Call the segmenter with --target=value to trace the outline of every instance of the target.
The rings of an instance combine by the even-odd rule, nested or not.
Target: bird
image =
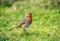
[[[15,28],[22,28],[25,32],[25,29],[31,25],[32,21],[32,12],[26,12],[22,18],[17,26],[10,29],[9,31],[13,30]]]

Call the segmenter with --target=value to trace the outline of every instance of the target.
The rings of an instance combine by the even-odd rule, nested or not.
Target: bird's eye
[[[32,15],[31,11],[30,13],[29,11],[28,15]]]
[[[28,14],[30,14],[29,12]]]

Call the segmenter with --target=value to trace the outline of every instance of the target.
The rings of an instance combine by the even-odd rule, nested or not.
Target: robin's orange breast
[[[27,18],[31,25],[32,21],[32,17],[29,17]]]

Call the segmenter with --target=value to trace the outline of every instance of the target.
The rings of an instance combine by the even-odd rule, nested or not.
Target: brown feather
[[[22,21],[21,20],[18,26],[19,27],[21,27],[24,23],[25,25],[25,22],[23,18]]]

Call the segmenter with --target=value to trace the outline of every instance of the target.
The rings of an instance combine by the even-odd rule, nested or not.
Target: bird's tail
[[[11,31],[15,28],[17,27],[15,27],[8,30]]]
[[[12,27],[12,28],[8,30],[11,31],[16,28],[18,28],[18,26],[14,26],[16,27]]]
[[[8,30],[11,31],[16,28],[20,28],[22,26],[16,26]]]

